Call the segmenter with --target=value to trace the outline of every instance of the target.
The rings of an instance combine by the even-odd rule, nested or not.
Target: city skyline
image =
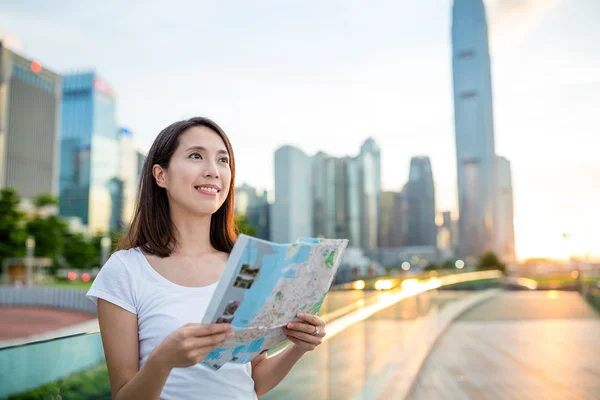
[[[457,208],[452,111],[450,49],[450,0],[443,3],[428,1],[417,4],[384,4],[377,8],[308,3],[303,8],[251,7],[240,3],[233,14],[217,5],[203,6],[203,25],[192,24],[194,11],[163,22],[161,12],[138,16],[136,8],[125,6],[110,19],[123,29],[113,29],[102,17],[104,8],[87,7],[59,1],[50,6],[19,3],[0,14],[0,22],[10,43],[60,73],[91,66],[108,79],[117,92],[118,124],[131,127],[139,147],[145,150],[159,131],[171,121],[199,113],[213,118],[225,128],[235,146],[238,165],[238,184],[247,183],[259,188],[273,189],[272,153],[285,142],[311,154],[323,149],[333,156],[353,154],[365,137],[374,136],[382,150],[382,189],[399,191],[408,172],[408,162],[413,155],[428,154],[436,168],[435,179],[438,211]],[[600,256],[600,189],[592,184],[600,174],[600,164],[592,146],[582,146],[597,130],[597,118],[592,116],[600,94],[598,50],[592,45],[599,32],[592,19],[600,7],[595,1],[524,2],[489,2],[496,134],[496,151],[511,160],[514,179],[516,241],[519,258],[537,256],[564,257],[572,252]],[[277,17],[254,29],[245,23],[264,12],[275,12]],[[200,46],[206,49],[176,62],[168,56],[180,48],[194,49]],[[159,38],[151,44],[142,32],[152,28]],[[560,236],[565,230],[573,234],[571,246]],[[145,95],[153,89],[157,96]],[[62,11],[69,6],[70,16]],[[513,3],[513,9],[501,7]]]

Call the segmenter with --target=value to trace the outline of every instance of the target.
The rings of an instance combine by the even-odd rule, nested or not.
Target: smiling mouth
[[[206,186],[196,186],[195,189],[204,194],[215,195],[220,192],[220,190],[214,187]]]

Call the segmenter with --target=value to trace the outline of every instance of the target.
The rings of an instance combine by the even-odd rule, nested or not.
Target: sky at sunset
[[[118,123],[133,130],[138,147],[145,152],[161,129],[177,119],[198,115],[211,117],[227,131],[236,151],[239,184],[244,182],[261,189],[273,189],[273,151],[283,144],[295,145],[311,155],[322,149],[334,156],[355,155],[366,137],[374,137],[382,149],[382,183],[385,190],[399,190],[407,180],[410,156],[427,154],[432,159],[438,210],[457,210],[451,58],[451,0],[321,1],[212,2],[204,1],[87,2],[66,0],[48,2],[0,0],[0,35],[10,47],[61,74],[93,68],[110,83],[117,95]],[[490,30],[496,150],[512,162],[515,203],[515,223],[518,257],[564,257],[574,253],[600,257],[600,120],[600,0],[490,0],[486,2]],[[565,231],[572,235],[569,241],[561,236]]]

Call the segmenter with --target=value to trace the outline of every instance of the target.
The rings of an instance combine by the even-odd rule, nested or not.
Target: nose
[[[216,163],[217,162],[211,161],[207,161],[205,164],[205,168],[203,172],[204,176],[207,177],[219,178],[218,169]]]

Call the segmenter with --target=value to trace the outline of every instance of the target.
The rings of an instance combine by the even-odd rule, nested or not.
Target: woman
[[[102,268],[88,293],[89,297],[98,304],[98,316],[113,398],[122,399],[255,399],[275,387],[287,374],[302,355],[318,346],[325,335],[324,320],[312,315],[299,315],[299,319],[289,324],[283,331],[292,343],[285,351],[274,357],[259,356],[246,365],[228,363],[216,372],[197,364],[212,350],[233,335],[231,324],[199,324],[218,282],[236,238],[233,220],[235,164],[230,142],[220,127],[212,121],[204,118],[193,118],[172,124],[161,132],[152,145],[143,167],[136,210],[131,226],[119,248]]]

